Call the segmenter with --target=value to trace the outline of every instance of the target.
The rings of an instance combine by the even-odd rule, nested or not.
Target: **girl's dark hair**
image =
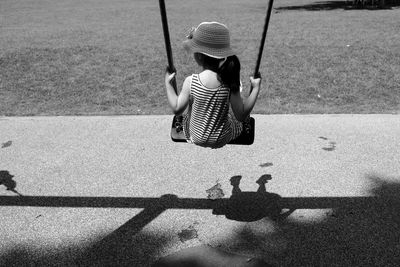
[[[240,67],[241,69],[239,58],[235,55],[227,57],[226,61],[220,67],[218,72],[220,80],[222,83],[230,88],[232,92],[238,92],[240,89]]]
[[[204,68],[209,69],[217,73],[219,81],[226,86],[230,88],[231,92],[238,92],[240,89],[240,71],[241,67],[240,62],[237,56],[235,55],[227,57],[226,61],[220,66],[219,65],[223,59],[218,59],[199,53],[195,53],[194,56],[199,65],[202,65]]]

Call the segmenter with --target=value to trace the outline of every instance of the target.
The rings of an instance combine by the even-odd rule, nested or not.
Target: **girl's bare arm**
[[[189,102],[190,86],[191,81],[191,77],[187,77],[184,82],[182,88],[181,92],[177,95],[172,85],[171,84],[171,80],[175,77],[175,73],[169,74],[171,73],[166,72],[165,77],[165,82],[167,97],[169,103],[172,110],[174,114],[181,114],[185,109]]]
[[[253,88],[252,91],[248,97],[244,99],[242,99],[240,92],[232,92],[230,97],[230,101],[232,108],[234,114],[237,120],[242,121],[244,121],[250,114],[256,102],[259,93],[261,80],[260,78],[255,79],[252,77],[250,77],[250,81]]]

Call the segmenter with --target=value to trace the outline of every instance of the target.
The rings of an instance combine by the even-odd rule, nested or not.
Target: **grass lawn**
[[[0,0],[0,115],[14,116],[35,115],[104,115],[127,114],[170,114],[163,85],[165,67],[167,63],[159,9],[158,0]],[[262,90],[253,113],[400,113],[400,7],[380,10],[360,9],[347,9],[344,1],[275,0],[261,66],[261,73],[263,77]],[[166,0],[172,46],[175,64],[178,71],[178,85],[183,82],[184,77],[199,70],[191,56],[183,51],[181,44],[191,26],[196,26],[202,21],[216,20],[227,24],[231,31],[233,45],[242,49],[242,79],[246,85],[254,67],[266,11],[268,0],[222,0],[218,1]]]

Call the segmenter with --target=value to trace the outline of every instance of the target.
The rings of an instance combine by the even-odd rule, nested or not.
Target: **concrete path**
[[[159,257],[190,247],[205,244],[227,251],[252,257],[256,256],[278,266],[356,266],[396,266],[400,261],[400,214],[400,115],[256,115],[256,139],[252,146],[230,145],[218,150],[205,149],[188,144],[171,142],[169,136],[171,116],[75,117],[46,117],[0,118],[0,217],[0,265],[91,265],[148,266]],[[272,178],[266,185],[266,190],[281,196],[280,202],[287,214],[273,220],[267,217],[253,222],[229,220],[223,215],[214,215],[212,209],[217,201],[208,200],[206,190],[219,183],[224,194],[224,200],[228,201],[232,191],[231,178],[235,176],[241,190],[255,192],[260,187],[255,181],[270,174]]]

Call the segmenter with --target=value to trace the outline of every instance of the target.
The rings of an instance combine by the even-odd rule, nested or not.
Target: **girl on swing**
[[[240,62],[230,45],[230,34],[226,26],[217,22],[203,22],[192,30],[184,43],[185,47],[194,53],[194,59],[204,70],[198,74],[193,74],[185,79],[181,92],[177,95],[170,81],[175,78],[175,73],[166,72],[165,81],[167,97],[174,114],[183,114],[183,131],[188,142],[204,147],[220,148],[239,136],[243,129],[243,122],[248,119],[257,99],[260,88],[261,78],[249,77],[252,89],[248,98],[242,100],[241,93],[240,70]],[[229,111],[229,103],[233,112],[233,116]]]

